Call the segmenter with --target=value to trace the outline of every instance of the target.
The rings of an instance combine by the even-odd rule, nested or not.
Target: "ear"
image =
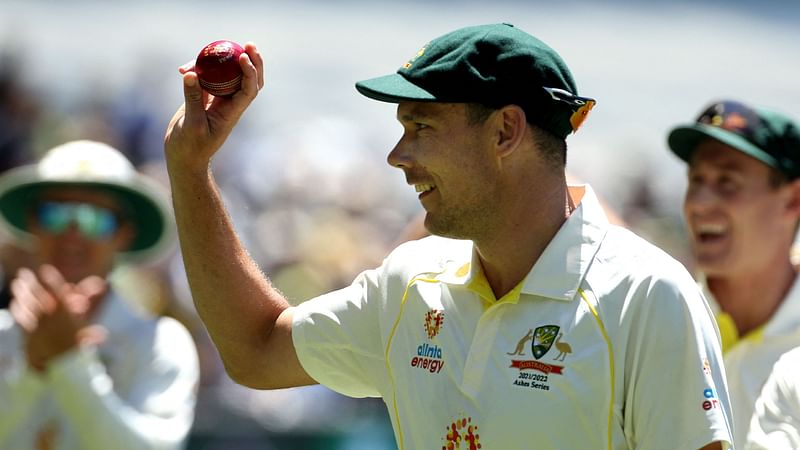
[[[495,143],[498,157],[506,157],[519,147],[519,146],[528,130],[525,112],[518,105],[508,105],[499,109],[496,114],[497,132],[497,139]]]
[[[788,189],[787,193],[788,197],[786,212],[794,216],[795,220],[800,220],[800,178],[793,180],[788,182],[786,186]]]

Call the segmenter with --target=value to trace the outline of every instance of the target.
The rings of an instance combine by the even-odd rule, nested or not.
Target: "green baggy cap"
[[[668,134],[668,143],[671,150],[684,161],[689,162],[698,144],[705,139],[714,139],[746,154],[781,172],[791,179],[800,178],[800,127],[789,118],[777,112],[761,108],[752,108],[740,102],[727,100],[710,104],[700,115],[694,123],[676,127]]]
[[[463,28],[439,37],[422,47],[417,54],[393,74],[357,82],[356,89],[364,95],[383,102],[422,101],[453,103],[478,103],[495,108],[513,104],[523,107],[530,122],[562,138],[576,130],[594,104],[594,100],[577,96],[577,89],[573,77],[564,61],[553,49],[538,39],[510,24],[491,24]]]

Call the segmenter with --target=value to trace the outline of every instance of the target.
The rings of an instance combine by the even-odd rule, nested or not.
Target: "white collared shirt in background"
[[[157,449],[170,450],[183,448],[193,421],[199,375],[198,355],[192,339],[184,326],[170,318],[147,318],[136,315],[120,298],[112,294],[105,299],[96,322],[108,330],[107,340],[97,348],[74,349],[52,361],[44,374],[38,374],[29,369],[24,355],[22,333],[6,309],[0,312],[0,450],[33,450],[43,434],[48,434],[56,450],[138,450]]]
[[[755,411],[751,421],[745,450],[795,450],[800,449],[800,346],[786,353],[774,364],[772,373],[764,385],[761,394],[755,404]]]

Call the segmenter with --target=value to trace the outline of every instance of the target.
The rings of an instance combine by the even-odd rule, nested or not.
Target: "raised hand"
[[[246,51],[240,55],[239,61],[243,74],[241,89],[230,97],[214,97],[200,87],[194,68],[194,62],[190,62],[178,68],[183,77],[185,103],[176,111],[169,124],[165,138],[165,149],[168,166],[178,165],[188,169],[206,170],[211,159],[227,138],[242,115],[264,84],[263,60],[255,44],[249,41],[244,47]]]

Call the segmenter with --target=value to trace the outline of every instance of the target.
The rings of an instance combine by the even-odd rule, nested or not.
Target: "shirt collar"
[[[789,290],[785,298],[768,322],[765,327],[765,333],[769,335],[782,335],[796,333],[800,325],[800,276],[797,276],[792,286]]]
[[[527,276],[522,293],[568,301],[573,299],[608,229],[609,222],[592,188],[588,185],[569,186],[569,192],[575,203],[580,202],[547,247]]]
[[[800,276],[798,276],[789,290],[786,296],[778,308],[764,325],[758,327],[756,336],[773,336],[786,335],[796,333],[800,325]],[[708,287],[706,276],[701,275],[698,281],[718,322],[728,320],[729,316],[721,310],[719,304]],[[736,335],[727,337],[735,343],[739,338],[734,325],[732,330]]]
[[[608,229],[609,222],[591,186],[587,185],[569,186],[570,196],[577,205],[576,209],[570,215],[540,256],[523,282],[521,293],[568,301],[574,297],[581,282]],[[478,275],[480,268],[477,253],[472,245],[471,260],[451,260],[445,270],[437,277],[443,282],[453,284],[468,284]]]

